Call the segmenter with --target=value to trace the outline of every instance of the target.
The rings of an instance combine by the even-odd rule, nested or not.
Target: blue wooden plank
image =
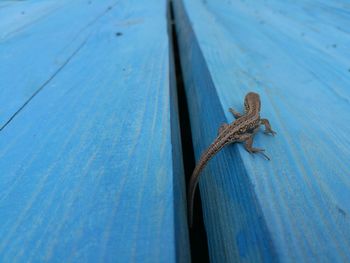
[[[20,1],[0,9],[0,82],[7,86],[0,89],[0,130],[28,100],[59,72],[76,52],[80,49],[91,33],[95,31],[97,23],[102,16],[109,11],[109,8],[116,5],[116,1],[38,1]]]
[[[176,93],[174,83],[166,21],[166,1],[118,1],[116,6],[109,8],[111,1],[99,1],[99,6],[108,11],[96,21],[89,35],[80,48],[64,66],[45,86],[11,121],[0,133],[0,262],[189,262],[189,250],[182,165],[175,100]],[[27,46],[26,52],[11,54],[18,63],[28,63],[21,57],[40,55],[35,44],[40,45],[39,39],[24,38],[33,31],[29,29],[11,40],[12,44]],[[80,13],[87,1],[76,1],[72,4],[67,2],[61,8],[77,14],[77,20],[91,19]],[[59,24],[64,25],[69,18],[68,14],[57,11],[56,15],[50,16],[31,29],[35,30],[42,23]],[[57,27],[63,35],[59,36],[41,30],[43,42],[62,42],[66,35],[61,27]],[[26,66],[17,72],[9,63],[1,66],[15,79],[18,75],[31,77]],[[46,61],[31,59],[33,69],[47,66]],[[0,81],[1,88],[11,89],[10,77]],[[0,47],[2,53],[10,44]],[[3,97],[5,93],[1,93],[1,101],[10,100]],[[71,31],[67,23],[66,30]],[[48,52],[49,46],[42,52]]]
[[[272,160],[269,162],[259,156],[251,156],[239,145],[227,147],[213,159],[203,173],[200,184],[211,262],[260,261],[305,262],[346,262],[350,260],[350,231],[349,224],[350,202],[349,152],[350,112],[349,33],[349,4],[345,1],[247,1],[196,1],[185,0],[174,2],[184,76],[189,107],[196,159],[215,137],[221,122],[230,122],[234,119],[228,111],[229,106],[241,111],[244,95],[249,91],[256,91],[262,96],[262,117],[269,118],[278,135],[273,138],[258,133],[254,144],[265,149]]]

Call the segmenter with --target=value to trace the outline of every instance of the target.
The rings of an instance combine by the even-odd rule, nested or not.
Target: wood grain
[[[12,1],[12,4],[5,8],[0,9],[0,62],[0,80],[4,87],[0,91],[0,129],[2,129],[16,112],[38,92],[50,82],[79,50],[87,40],[90,34],[94,31],[100,18],[110,11],[110,7],[116,6],[116,1],[98,1],[94,2],[68,1],[20,1],[16,2]]]
[[[80,1],[32,1],[18,2],[18,13],[25,7],[30,9],[25,13],[33,17],[17,23],[11,15],[0,21],[1,27],[5,23],[11,24],[13,28],[2,35],[0,49],[0,86],[1,124],[8,123],[0,132],[0,262],[189,262],[189,249],[185,210],[183,172],[176,111],[173,69],[167,30],[166,1]],[[11,4],[0,9],[5,15],[7,7],[16,10],[16,4]]]
[[[200,184],[211,262],[262,261],[299,262],[346,262],[350,260],[350,175],[349,171],[350,155],[350,141],[348,135],[350,131],[350,65],[349,4],[345,1],[279,1],[275,0],[261,1],[247,1],[213,0],[197,1],[182,0],[174,3],[184,76],[189,107],[196,159],[215,137],[221,122],[231,122],[233,117],[228,110],[230,106],[242,112],[244,95],[249,91],[259,92],[262,100],[262,117],[269,119],[278,136],[270,137],[261,133],[256,136],[254,145],[265,149],[272,160],[268,162],[259,155],[250,155],[239,145],[227,147],[213,159],[203,173]]]

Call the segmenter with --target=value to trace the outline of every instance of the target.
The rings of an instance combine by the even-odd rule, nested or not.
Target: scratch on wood
[[[71,60],[83,47],[86,43],[89,38],[89,35],[81,44],[63,64],[58,68],[54,74],[39,87],[24,103],[8,120],[0,129],[0,132],[4,130],[19,113],[27,106],[29,102],[33,99],[49,84],[51,80],[55,78],[60,71],[68,64]]]

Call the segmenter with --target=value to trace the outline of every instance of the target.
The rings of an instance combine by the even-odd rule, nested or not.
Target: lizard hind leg
[[[242,117],[242,114],[236,111],[232,108],[229,108],[229,110],[237,120],[238,118]]]
[[[248,138],[245,142],[244,146],[246,150],[250,153],[261,153],[267,160],[271,160],[270,159],[264,152],[266,150],[259,148],[255,148],[252,146],[253,142],[253,135],[249,137]]]
[[[223,125],[222,123],[218,130],[218,134],[216,135],[220,135],[225,129],[228,125],[227,123],[223,123]]]

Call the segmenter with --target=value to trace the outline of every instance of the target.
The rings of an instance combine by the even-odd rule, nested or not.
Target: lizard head
[[[259,94],[253,92],[249,92],[245,97],[244,105],[245,107],[245,111],[248,112],[254,108],[257,108],[259,112],[260,110],[260,99]]]

